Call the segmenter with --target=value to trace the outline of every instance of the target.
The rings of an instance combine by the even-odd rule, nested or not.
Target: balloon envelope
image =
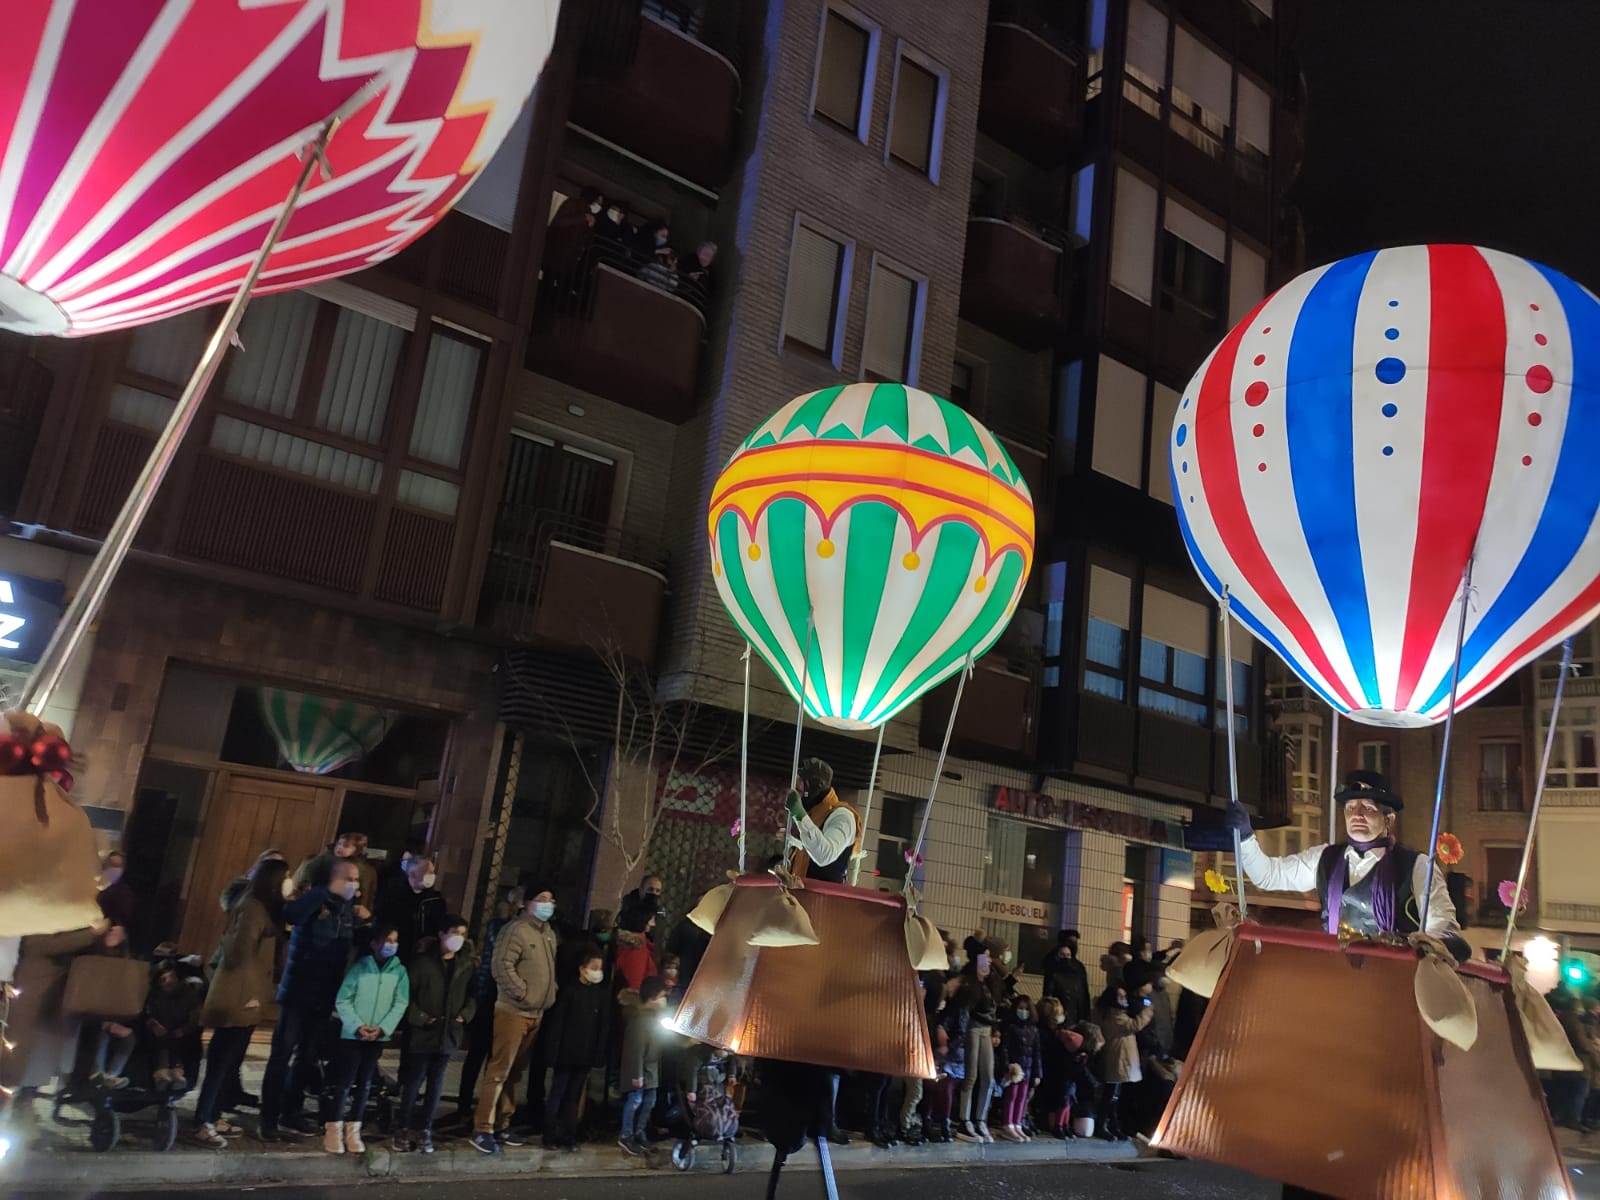
[[[735,623],[798,701],[805,678],[804,710],[824,724],[851,730],[879,726],[996,642],[1014,611],[1031,567],[1034,536],[1033,501],[1016,465],[990,432],[954,404],[905,385],[862,383],[810,393],[789,403],[755,431],[735,452],[714,487],[707,523],[716,586]],[[808,613],[813,624],[807,668]]]
[[[1427,245],[1370,252],[1304,273],[1264,301],[1213,350],[1183,394],[1170,437],[1172,479],[1182,531],[1195,567],[1215,596],[1229,588],[1235,615],[1336,709],[1372,725],[1421,726],[1443,719],[1448,707],[1465,568],[1473,564],[1458,707],[1479,699],[1524,663],[1589,622],[1600,608],[1600,473],[1600,301],[1560,272],[1511,255],[1470,246]]]
[[[79,0],[15,0],[6,7],[7,62],[0,70],[0,128],[8,132],[0,158],[0,329],[79,336],[134,325],[228,297],[238,288],[301,167],[297,155],[332,114],[345,114],[326,154],[335,176],[309,187],[260,282],[262,292],[293,288],[367,267],[394,254],[432,225],[464,191],[510,129],[541,70],[554,37],[557,0]]]

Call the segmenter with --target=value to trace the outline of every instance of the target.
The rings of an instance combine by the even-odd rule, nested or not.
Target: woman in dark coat
[[[476,1014],[478,959],[467,937],[467,922],[462,916],[446,915],[440,935],[419,940],[409,971],[409,998],[405,1021],[408,1037],[401,1088],[401,1103],[395,1126],[396,1149],[433,1153],[433,1126],[441,1096],[445,1071],[450,1058],[465,1052],[468,1030]],[[426,1090],[421,1110],[412,1113],[425,1080]]]

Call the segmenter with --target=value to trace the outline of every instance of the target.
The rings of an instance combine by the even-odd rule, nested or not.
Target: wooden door
[[[291,871],[329,840],[336,815],[333,788],[232,776],[224,773],[219,776],[197,845],[197,855],[187,891],[181,949],[208,957],[216,947],[227,922],[218,900],[226,885],[249,869],[263,850],[274,847],[284,854]]]

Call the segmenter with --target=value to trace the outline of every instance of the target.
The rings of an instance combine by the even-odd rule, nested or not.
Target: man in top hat
[[[854,809],[840,799],[832,787],[833,773],[831,766],[818,758],[807,758],[800,763],[798,790],[789,792],[788,809],[795,822],[797,833],[790,842],[799,847],[793,866],[793,874],[798,877],[835,883],[845,882],[854,853],[860,850],[862,835],[860,820]]]
[[[1268,857],[1255,838],[1245,809],[1236,802],[1229,805],[1228,824],[1241,835],[1239,862],[1250,882],[1267,891],[1316,891],[1321,902],[1323,926],[1328,933],[1338,933],[1342,926],[1367,936],[1418,932],[1421,919],[1421,897],[1428,884],[1428,858],[1420,852],[1399,845],[1394,834],[1396,818],[1404,803],[1381,772],[1355,769],[1335,792],[1335,800],[1343,804],[1346,838],[1344,844],[1320,845],[1291,856]],[[1432,877],[1425,932],[1443,940],[1458,959],[1465,960],[1471,951],[1461,936],[1444,872],[1435,870]]]

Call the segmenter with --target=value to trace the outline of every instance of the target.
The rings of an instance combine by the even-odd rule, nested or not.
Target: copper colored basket
[[[686,1036],[741,1055],[898,1076],[933,1077],[934,1070],[921,994],[908,955],[904,931],[907,908],[901,897],[860,888],[810,881],[794,894],[813,924],[818,946],[756,947],[747,944],[779,882],[765,873],[739,878],[675,1019],[675,1028]]]
[[[1465,1053],[1444,1042],[1423,1023],[1414,999],[1415,953],[1403,947],[1356,943],[1343,950],[1331,935],[1244,924],[1153,1142],[1181,1155],[1242,1168],[1261,1176],[1349,1200],[1500,1200],[1553,1200],[1572,1196],[1506,974],[1497,966],[1473,962],[1460,972],[1476,1003],[1479,1032],[1473,1049]]]

